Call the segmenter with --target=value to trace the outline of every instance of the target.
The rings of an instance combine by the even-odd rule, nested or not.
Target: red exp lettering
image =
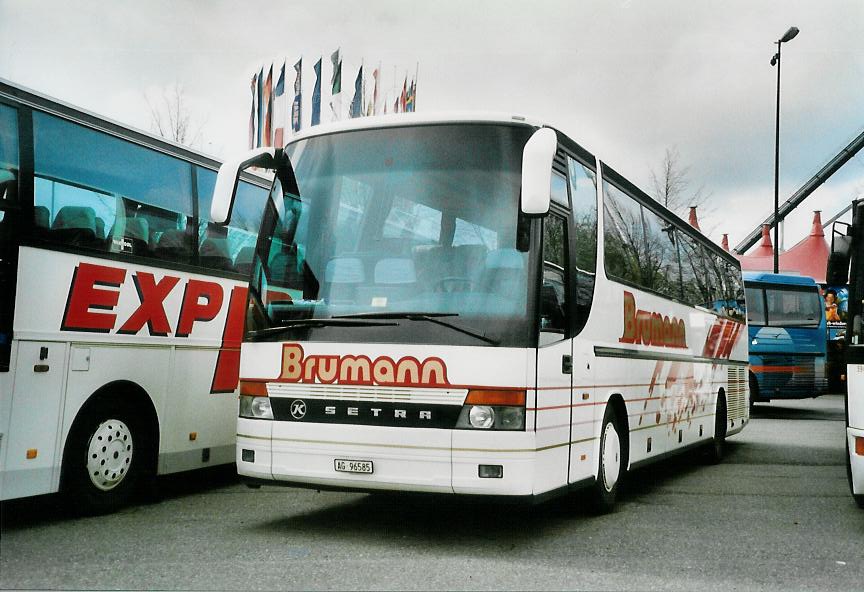
[[[137,334],[146,323],[151,336],[166,336],[170,334],[171,328],[163,306],[165,298],[179,281],[178,277],[166,276],[156,283],[153,274],[145,272],[138,272],[133,278],[140,302],[140,306],[118,330],[119,334]]]
[[[187,337],[191,334],[195,321],[202,321],[207,322],[214,319],[221,309],[223,298],[222,286],[216,283],[197,280],[192,279],[187,283],[180,312],[176,334],[177,337]],[[201,302],[202,297],[205,301]]]
[[[117,314],[110,312],[91,312],[90,308],[111,311],[118,304],[120,293],[119,289],[125,279],[126,269],[109,267],[85,263],[81,263],[75,270],[71,284],[61,328],[65,331],[82,331],[108,333],[114,326]],[[97,286],[108,288],[115,289],[101,289]]]

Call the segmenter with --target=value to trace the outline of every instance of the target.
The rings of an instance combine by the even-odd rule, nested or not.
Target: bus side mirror
[[[269,169],[275,168],[276,148],[269,147],[256,149],[240,157],[226,161],[220,167],[215,185],[210,214],[212,221],[217,224],[227,224],[230,220],[240,174],[243,170],[253,167]]]
[[[543,128],[534,132],[523,149],[521,200],[520,206],[522,213],[528,216],[542,216],[547,214],[550,206],[552,165],[555,152],[557,148],[557,133],[550,128]]]
[[[829,255],[826,273],[826,282],[830,285],[842,285],[848,283],[848,277],[850,261],[851,243],[851,237],[847,235],[849,225],[844,223],[835,222],[832,232],[831,251]],[[839,230],[843,227],[847,232]]]

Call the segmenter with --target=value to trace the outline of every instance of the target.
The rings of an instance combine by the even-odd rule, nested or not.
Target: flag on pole
[[[285,75],[286,63],[284,60],[274,91],[274,113],[273,117],[274,135],[274,140],[273,145],[277,147],[284,147],[284,132],[286,117]]]
[[[257,79],[257,73],[253,75],[250,86],[251,94],[251,107],[249,120],[248,141],[248,147],[250,150],[255,148],[256,133],[256,101]]]
[[[265,109],[263,132],[263,145],[268,147],[272,145],[273,98],[273,66],[271,65],[265,80],[263,100]]]
[[[302,85],[301,81],[302,69],[302,57],[294,66],[296,74],[294,85],[294,91],[295,95],[292,105],[292,130],[296,133],[301,129],[302,115],[301,109],[302,105]]]
[[[351,118],[355,118],[363,116],[363,95],[362,97],[363,89],[362,87],[363,83],[363,67],[362,64],[355,79],[354,94],[350,107],[349,115]]]
[[[313,68],[316,76],[315,83],[313,89],[312,101],[311,124],[312,126],[320,124],[321,96],[321,78],[322,62],[323,58],[320,58]]]
[[[407,73],[405,79],[403,82],[403,86],[401,94],[399,98],[400,108],[400,112],[406,112],[407,104]]]
[[[331,79],[331,108],[333,115],[333,120],[338,121],[341,117],[341,80],[342,62],[339,54],[341,50],[337,49],[331,56],[331,61],[333,65],[333,73]]]
[[[380,63],[378,68],[373,71],[374,86],[373,91],[372,104],[372,108],[373,114],[378,115],[381,110],[381,106],[379,100],[379,89],[380,67]]]
[[[264,105],[262,100],[263,94],[264,75],[262,67],[257,76],[257,118],[256,141],[256,147],[262,147],[262,140],[264,112]]]
[[[415,91],[416,93],[415,81],[412,82],[408,90],[406,102],[406,112],[414,112],[415,108]]]

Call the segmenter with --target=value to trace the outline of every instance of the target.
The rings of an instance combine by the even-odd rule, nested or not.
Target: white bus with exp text
[[[208,218],[218,162],[177,145],[122,126],[0,80],[0,500],[64,491],[74,494],[77,507],[92,511],[108,510],[127,500],[136,487],[153,475],[233,462],[239,353],[249,272],[269,181],[249,176],[239,183],[231,226],[215,226]]]
[[[231,221],[233,187],[239,170],[255,165],[276,171],[256,247],[242,350],[236,463],[240,474],[250,485],[284,484],[326,489],[377,490],[384,489],[529,497],[535,500],[583,486],[591,487],[600,509],[612,506],[622,478],[633,467],[703,444],[717,458],[727,436],[740,431],[748,421],[747,338],[740,267],[734,259],[562,133],[520,117],[466,116],[428,117],[412,114],[352,121],[302,132],[283,149],[257,151],[221,167],[213,200],[213,220]]]
[[[846,416],[846,460],[848,480],[853,498],[859,507],[864,508],[864,198],[853,202],[851,224],[835,222],[832,238],[832,248],[826,276],[828,284],[839,286],[848,283],[848,301],[847,324],[845,331],[845,369],[847,389],[845,404]]]

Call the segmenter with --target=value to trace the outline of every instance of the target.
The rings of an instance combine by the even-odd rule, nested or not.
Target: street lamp
[[[774,237],[773,260],[773,272],[776,274],[779,270],[779,196],[779,147],[780,113],[780,69],[781,47],[782,43],[790,41],[798,35],[799,29],[793,26],[789,28],[777,43],[777,51],[770,61],[771,65],[777,67],[777,88],[776,111],[775,144],[775,173],[774,196]]]

